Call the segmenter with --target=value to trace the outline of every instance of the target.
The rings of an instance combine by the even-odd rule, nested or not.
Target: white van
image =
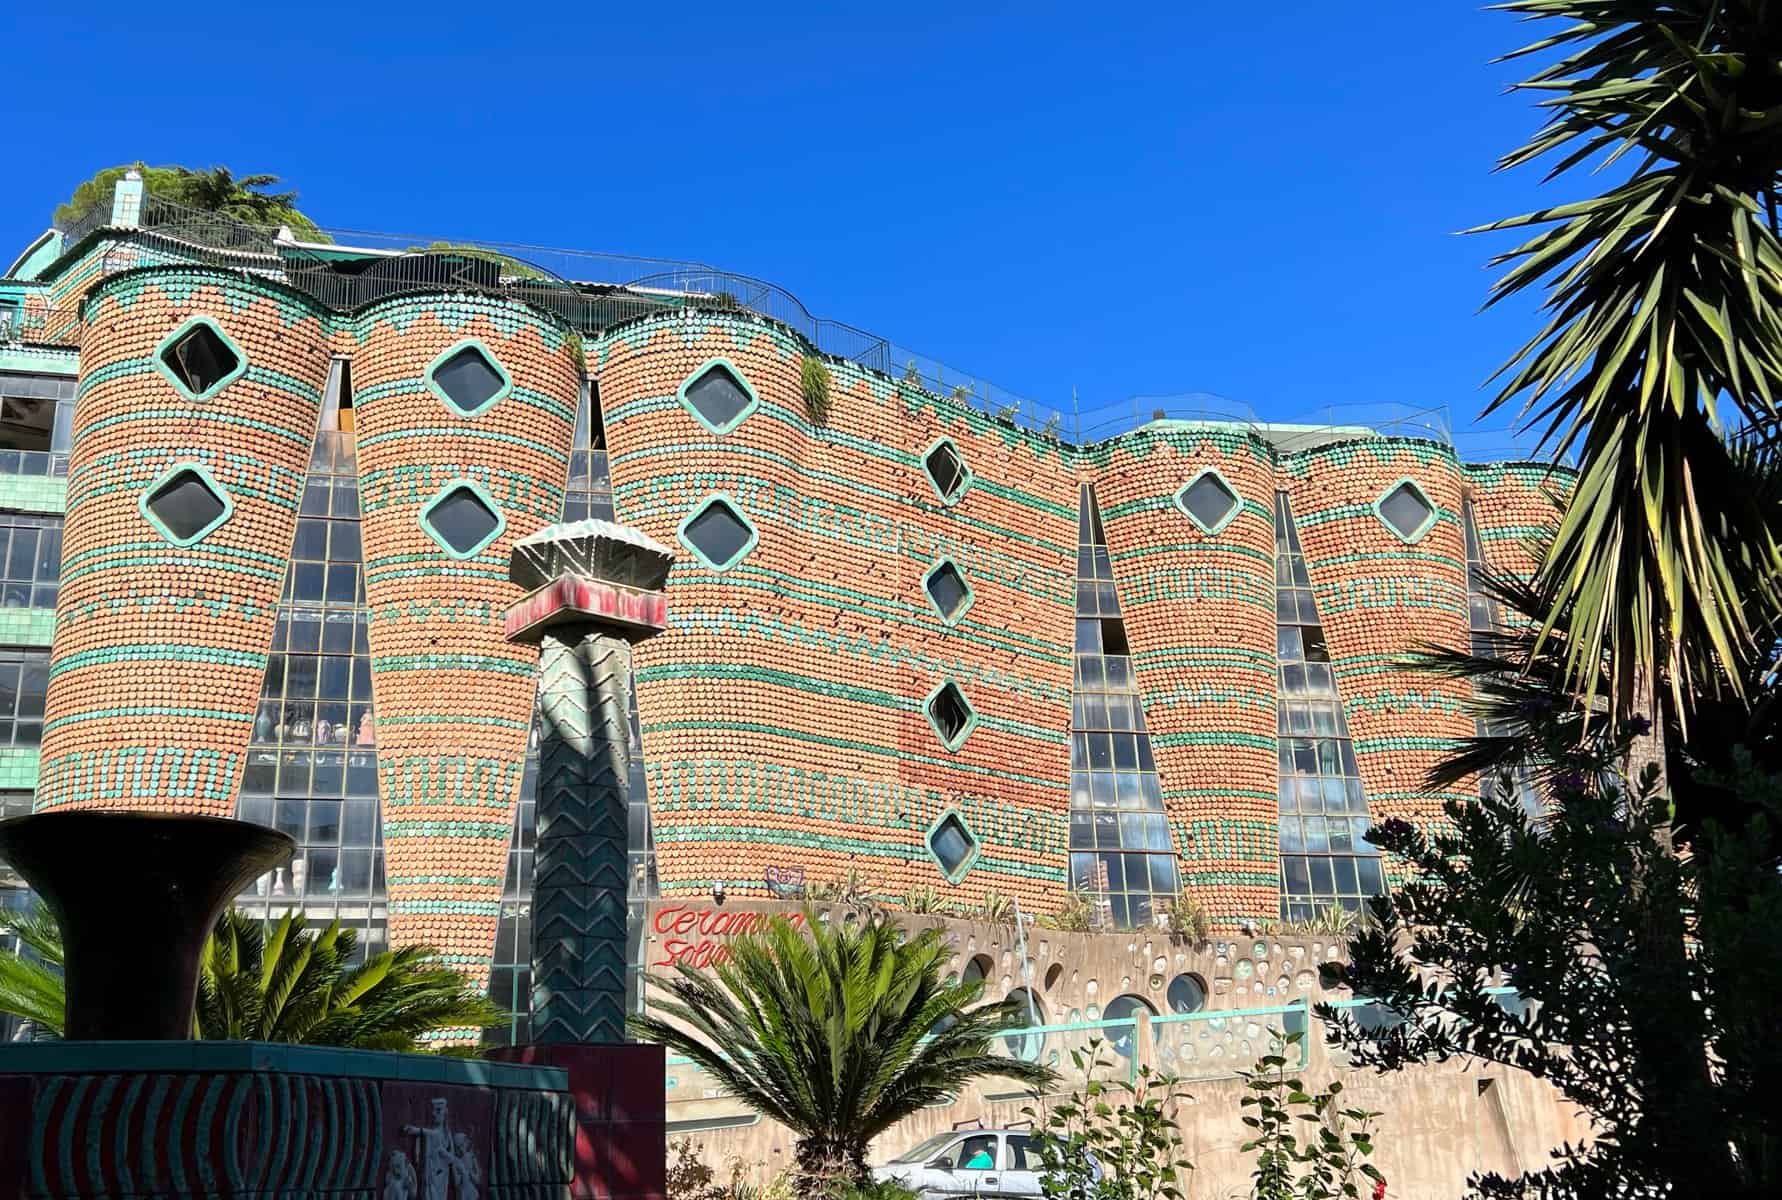
[[[1032,1147],[1032,1133],[1028,1130],[954,1130],[925,1140],[872,1171],[874,1179],[900,1182],[916,1191],[922,1200],[938,1200],[949,1197],[990,1197],[1035,1198],[1042,1196],[1039,1160]],[[1091,1158],[1091,1168],[1099,1180],[1101,1168]]]

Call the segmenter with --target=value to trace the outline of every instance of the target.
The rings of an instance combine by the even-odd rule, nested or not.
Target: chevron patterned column
[[[673,553],[628,528],[596,520],[546,528],[516,544],[509,569],[514,583],[533,589],[505,617],[508,640],[540,646],[541,733],[533,904],[533,1044],[540,1045],[612,1043],[624,1041],[626,956],[629,741],[627,722],[632,644],[661,631],[667,618],[663,591]]]

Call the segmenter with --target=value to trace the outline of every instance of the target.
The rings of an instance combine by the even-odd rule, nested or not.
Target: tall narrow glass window
[[[318,924],[337,918],[357,933],[362,951],[378,952],[385,948],[387,913],[361,543],[357,468],[351,417],[351,386],[344,362],[336,364],[325,393],[323,418],[306,477],[289,572],[276,621],[268,669],[251,736],[239,810],[239,817],[288,832],[299,844],[291,865],[263,876],[236,900],[241,910],[273,920],[294,907]]]
[[[1470,648],[1475,656],[1496,656],[1500,650],[1497,638],[1504,630],[1498,603],[1484,587],[1489,571],[1478,533],[1471,501],[1467,499],[1463,504]],[[1527,771],[1518,771],[1515,776],[1517,800],[1532,818],[1542,816],[1542,807],[1538,793]],[[1500,732],[1482,717],[1475,720],[1477,736],[1484,737]],[[1498,784],[1498,778],[1490,774],[1482,774],[1479,783],[1482,797]]]
[[[614,520],[611,483],[597,383],[590,381],[583,384],[582,401],[578,407],[565,507],[564,519],[571,522],[590,519]]]
[[[1360,909],[1363,900],[1384,890],[1379,852],[1362,837],[1370,824],[1366,801],[1287,494],[1277,493],[1275,506],[1279,691],[1278,721],[1281,882],[1281,916],[1287,920],[1305,920],[1326,908]]]
[[[1092,484],[1080,487],[1072,742],[1070,840],[1072,890],[1096,898],[1099,918],[1121,928],[1152,924],[1161,901],[1180,893],[1178,870],[1124,628],[1104,530]]]

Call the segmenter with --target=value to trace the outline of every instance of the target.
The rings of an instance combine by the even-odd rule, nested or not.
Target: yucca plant
[[[1014,899],[994,890],[984,892],[979,904],[968,914],[974,919],[997,924],[1012,924],[1017,916]]]
[[[674,975],[656,981],[670,998],[655,1000],[652,1014],[631,1019],[634,1034],[684,1055],[750,1108],[787,1126],[794,1135],[801,1196],[832,1182],[861,1185],[867,1183],[866,1152],[871,1139],[925,1106],[939,1102],[973,1079],[999,1075],[1036,1088],[1051,1082],[1050,1069],[992,1052],[1002,1031],[1021,1025],[1019,1006],[1007,999],[977,1007],[984,982],[944,982],[950,952],[938,929],[926,929],[907,939],[889,922],[824,926],[808,909],[803,930],[778,917],[759,931],[731,939],[728,958],[705,972],[678,964]]]
[[[289,913],[268,930],[260,921],[228,908],[203,949],[193,1034],[202,1039],[248,1040],[404,1051],[419,1049],[428,1035],[448,1031],[481,1029],[500,1022],[504,1014],[455,971],[438,963],[432,947],[413,946],[374,955],[355,967],[356,935],[335,922],[320,930],[310,930],[302,916]],[[20,937],[42,962],[19,955],[0,955],[0,1009],[60,1034],[63,1018],[62,942],[58,928],[45,913],[6,918],[2,927]]]
[[[1040,916],[1037,923],[1044,927],[1063,931],[1086,932],[1094,925],[1095,899],[1078,892],[1068,892],[1062,904],[1054,912]]]
[[[932,886],[924,885],[905,892],[901,905],[906,912],[917,915],[956,915],[959,909],[956,903],[943,897]]]
[[[1777,184],[1782,164],[1782,23],[1768,0],[1510,0],[1495,7],[1527,18],[1562,22],[1553,32],[1505,57],[1547,60],[1517,88],[1537,95],[1549,121],[1528,143],[1501,159],[1502,169],[1548,161],[1548,181],[1590,168],[1590,178],[1613,180],[1600,194],[1493,223],[1480,230],[1531,230],[1529,240],[1493,260],[1507,269],[1493,286],[1490,304],[1543,287],[1548,323],[1506,362],[1492,407],[1516,404],[1556,451],[1577,451],[1580,477],[1542,568],[1541,582],[1573,631],[1558,658],[1569,687],[1589,699],[1605,690],[1612,715],[1649,714],[1656,674],[1665,674],[1675,707],[1687,714],[1695,694],[1741,685],[1740,665],[1758,642],[1753,608],[1773,613],[1782,594],[1781,513],[1736,486],[1727,431],[1742,428],[1772,442],[1782,430],[1782,244],[1777,237]]]

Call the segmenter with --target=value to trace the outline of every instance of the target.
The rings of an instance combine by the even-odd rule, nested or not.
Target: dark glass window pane
[[[976,845],[975,841],[956,816],[948,814],[936,827],[929,839],[929,845],[949,876],[956,874],[969,858]]]
[[[1399,484],[1380,504],[1380,513],[1384,520],[1404,538],[1414,537],[1425,525],[1433,514],[1430,505],[1409,482]]]
[[[949,501],[955,498],[963,488],[965,477],[965,467],[963,461],[950,443],[944,442],[935,447],[925,458],[925,466],[939,493]]]
[[[686,537],[710,563],[720,567],[729,566],[740,557],[749,543],[750,529],[730,505],[720,500],[714,500],[686,525]]]
[[[463,413],[470,413],[490,401],[503,387],[502,377],[481,350],[474,346],[465,346],[436,367],[432,378],[454,407]]]
[[[457,553],[467,554],[491,535],[498,526],[499,516],[469,487],[459,487],[446,495],[427,512],[425,519],[436,534]]]
[[[1202,524],[1210,528],[1219,525],[1240,503],[1235,493],[1216,475],[1206,473],[1182,491],[1180,498],[1183,505]]]
[[[952,743],[957,741],[964,733],[970,721],[970,709],[963,695],[955,684],[949,683],[938,692],[930,703],[929,710],[945,741]]]
[[[293,550],[293,558],[303,560],[318,561],[326,558],[328,523],[320,520],[304,518],[299,520]]]
[[[179,540],[191,539],[222,516],[225,509],[223,501],[196,472],[184,469],[162,484],[148,499],[148,507],[162,524]]]
[[[201,394],[217,384],[221,379],[239,366],[240,361],[218,334],[207,324],[199,323],[163,352],[163,361],[191,392]]]
[[[686,400],[709,425],[725,429],[741,415],[750,402],[750,397],[738,379],[721,364],[714,364],[685,389]]]
[[[968,594],[964,579],[951,563],[944,563],[929,576],[927,586],[929,594],[939,609],[948,619],[952,619],[964,605]]]

